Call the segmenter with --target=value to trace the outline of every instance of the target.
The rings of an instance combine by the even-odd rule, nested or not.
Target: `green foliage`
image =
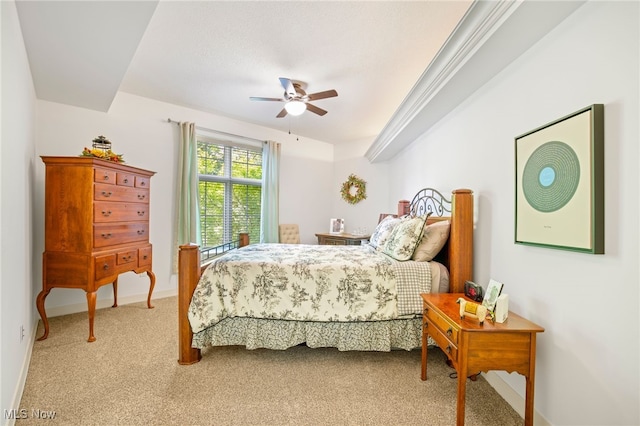
[[[249,232],[250,241],[259,241],[260,233],[262,160],[262,152],[238,148],[199,142],[198,147],[198,171],[201,176],[199,184],[199,199],[203,246],[210,247],[236,240],[239,232]],[[253,179],[257,180],[256,184],[236,183],[232,182],[232,178]],[[226,197],[230,197],[230,202],[225,202]]]

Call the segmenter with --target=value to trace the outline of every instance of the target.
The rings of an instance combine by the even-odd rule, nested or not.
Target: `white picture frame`
[[[487,287],[483,300],[482,305],[486,307],[490,312],[494,312],[497,301],[500,295],[503,288],[503,283],[491,279]]]
[[[330,221],[330,227],[329,232],[333,234],[340,234],[344,233],[344,219],[340,218],[332,218]]]

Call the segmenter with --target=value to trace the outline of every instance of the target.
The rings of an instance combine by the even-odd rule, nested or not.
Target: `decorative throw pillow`
[[[369,240],[369,244],[380,251],[385,242],[388,238],[394,228],[401,220],[392,216],[386,216],[377,226]]]
[[[449,236],[450,228],[450,223],[447,219],[446,221],[440,221],[430,224],[425,227],[423,235],[413,254],[412,259],[415,261],[430,261],[438,254],[445,244]]]
[[[401,220],[399,224],[394,228],[383,247],[382,252],[400,261],[405,261],[411,258],[416,247],[422,236],[424,225],[428,216],[428,215],[406,218]]]

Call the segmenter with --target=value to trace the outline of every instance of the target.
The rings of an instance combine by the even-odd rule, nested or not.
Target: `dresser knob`
[[[108,270],[109,269],[109,265],[105,263],[103,267],[104,270]]]
[[[128,183],[128,178],[125,178],[124,181],[124,183]]]
[[[143,260],[146,260],[148,257],[149,256],[145,255],[143,256]]]
[[[141,186],[145,186],[146,184],[146,182],[145,181],[141,181],[140,184]]]
[[[428,308],[424,308],[423,313],[424,311],[425,316],[427,314],[429,309]]]
[[[111,238],[112,234],[110,233],[104,233],[100,235],[102,236],[102,237],[106,239]]]
[[[451,327],[446,331],[446,333],[449,337],[450,336],[452,335],[452,331],[453,331]]]
[[[138,235],[141,235],[145,233],[146,232],[142,229],[137,231]]]
[[[102,195],[105,197],[110,197],[112,194],[112,192],[102,191]]]
[[[450,345],[447,345],[446,349],[445,349],[448,354],[452,354],[451,353],[452,350]]]
[[[139,211],[137,212],[138,216],[144,216],[145,212],[146,211]]]
[[[142,200],[143,199],[145,198],[145,195],[143,194],[138,194],[138,198]]]
[[[102,211],[102,214],[105,216],[109,216],[113,213],[110,211]]]
[[[109,177],[106,173],[103,178],[103,180],[108,181],[109,179]]]

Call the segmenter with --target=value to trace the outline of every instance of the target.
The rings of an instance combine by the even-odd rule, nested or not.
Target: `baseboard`
[[[20,404],[24,390],[33,349],[35,341],[35,337],[37,332],[38,322],[35,321],[31,336],[25,336],[28,346],[22,364],[15,391],[12,400],[11,407],[17,410],[21,409]],[[14,426],[16,422],[16,418],[7,418],[3,411],[4,426]]]
[[[499,375],[492,371],[482,375],[487,381],[514,409],[518,414],[524,418],[525,404],[525,399],[503,380]],[[551,423],[534,408],[534,426],[551,426]]]
[[[76,304],[72,304],[49,308],[46,309],[46,313],[48,318],[59,316],[82,312],[87,312],[87,303],[78,303]],[[118,305],[123,305],[141,302],[145,302],[147,299],[147,293],[141,294],[122,297],[118,297]],[[177,295],[177,291],[175,288],[174,290],[156,291],[153,292],[152,300],[157,299],[175,296]],[[96,309],[99,309],[111,307],[113,303],[112,299],[107,299],[97,300],[96,305]]]

